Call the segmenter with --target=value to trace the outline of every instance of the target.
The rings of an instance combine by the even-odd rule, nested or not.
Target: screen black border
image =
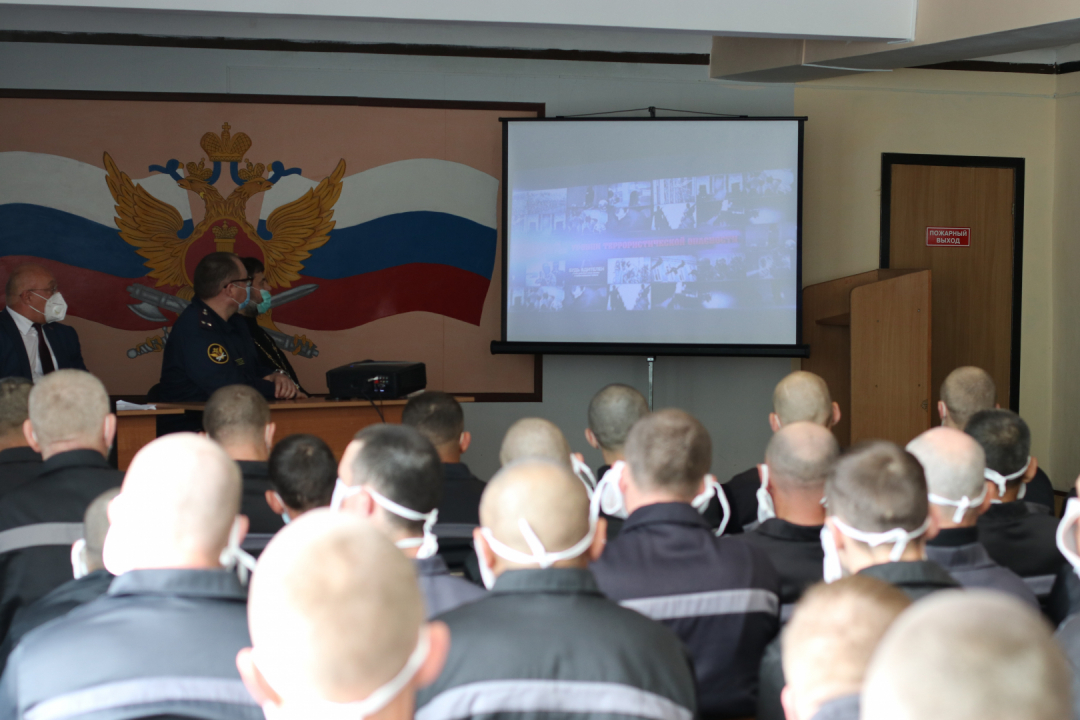
[[[773,357],[809,357],[809,347],[803,343],[802,311],[802,275],[804,135],[806,116],[781,116],[605,118],[599,117],[579,118],[578,117],[501,118],[503,142],[502,173],[502,230],[500,240],[502,269],[501,312],[501,341],[491,341],[492,354],[566,354],[658,356]],[[635,343],[600,343],[507,341],[509,216],[508,211],[508,144],[510,123],[563,122],[589,123],[594,122],[749,122],[798,122],[796,246],[796,342],[790,345]]]

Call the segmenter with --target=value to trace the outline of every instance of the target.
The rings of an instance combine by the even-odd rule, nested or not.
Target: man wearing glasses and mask
[[[188,308],[181,313],[173,327],[165,346],[160,383],[156,399],[165,402],[204,402],[219,387],[236,384],[244,384],[256,388],[267,400],[295,398],[298,391],[296,384],[286,375],[262,363],[243,317],[238,314],[238,308],[250,299],[252,282],[239,257],[233,253],[213,252],[201,259],[195,269],[193,283],[195,296]]]
[[[24,377],[35,382],[43,376],[57,369],[75,369],[86,370],[77,333],[74,328],[61,324],[66,315],[67,306],[51,272],[39,265],[23,264],[13,270],[6,284],[6,310],[0,313],[0,377]]]

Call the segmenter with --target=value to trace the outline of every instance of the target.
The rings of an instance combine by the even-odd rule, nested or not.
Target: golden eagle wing
[[[299,198],[272,211],[267,219],[266,227],[271,236],[269,240],[256,239],[264,254],[265,276],[272,287],[287,287],[297,280],[304,261],[310,256],[310,251],[319,248],[328,241],[330,231],[335,227],[333,208],[341,193],[345,162],[342,158],[332,174]]]
[[[183,226],[183,219],[175,208],[153,196],[140,186],[136,186],[127,174],[119,170],[109,154],[105,152],[104,161],[107,172],[107,183],[115,203],[116,223],[122,238],[137,249],[138,254],[147,259],[145,265],[151,268],[149,275],[157,280],[157,286],[167,285],[186,286],[190,284],[183,263],[184,254],[193,237],[182,239],[178,235]]]

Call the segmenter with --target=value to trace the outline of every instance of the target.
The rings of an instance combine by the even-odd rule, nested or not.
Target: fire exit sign
[[[927,227],[926,232],[926,245],[929,247],[966,247],[970,246],[970,227]]]

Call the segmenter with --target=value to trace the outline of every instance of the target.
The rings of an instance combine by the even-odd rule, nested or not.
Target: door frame
[[[1019,412],[1021,344],[1021,327],[1025,162],[1023,158],[897,153],[882,153],[880,232],[880,247],[879,264],[882,269],[890,268],[891,189],[892,171],[893,165],[921,165],[932,166],[1010,169],[1014,171],[1013,228],[1014,233],[1011,324],[1010,380],[1009,407],[1014,411]]]

